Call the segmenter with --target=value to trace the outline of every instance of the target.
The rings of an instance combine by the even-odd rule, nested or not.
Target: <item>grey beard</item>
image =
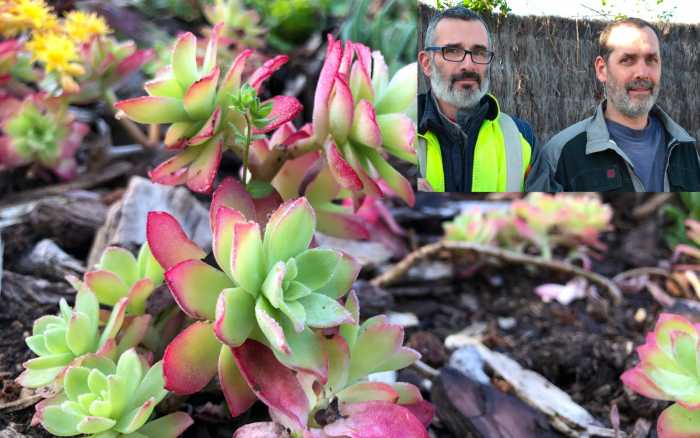
[[[633,118],[637,118],[649,113],[655,104],[657,100],[660,90],[659,84],[655,85],[650,96],[644,100],[638,101],[633,101],[630,97],[625,84],[619,84],[610,78],[605,84],[605,89],[606,95],[609,101],[619,112],[628,117]]]
[[[449,104],[459,109],[474,109],[480,101],[488,92],[490,85],[490,79],[488,73],[485,77],[478,89],[471,89],[457,88],[451,89],[451,81],[442,77],[435,63],[431,61],[431,88],[433,93],[436,98]]]

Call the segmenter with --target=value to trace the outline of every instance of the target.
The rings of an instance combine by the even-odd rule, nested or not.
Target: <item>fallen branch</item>
[[[474,253],[497,258],[505,262],[525,264],[549,269],[583,277],[607,290],[614,303],[619,304],[622,300],[622,295],[618,286],[609,279],[594,272],[586,270],[572,264],[558,260],[552,260],[490,246],[464,242],[459,242],[442,240],[438,242],[421,247],[411,253],[383,274],[374,278],[370,284],[379,287],[384,287],[397,280],[419,261],[427,258],[441,251],[448,251],[452,253]]]

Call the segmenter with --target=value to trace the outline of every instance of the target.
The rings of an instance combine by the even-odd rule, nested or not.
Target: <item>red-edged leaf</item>
[[[240,87],[242,73],[246,63],[247,58],[253,54],[253,50],[247,49],[239,54],[232,63],[230,68],[226,74],[218,91],[216,100],[218,105],[223,104],[226,99],[229,99],[232,92]]]
[[[314,107],[312,116],[314,136],[318,142],[324,142],[329,130],[329,100],[339,67],[340,67],[342,54],[342,45],[341,41],[335,41],[330,33],[328,35],[328,46],[325,60],[320,73],[318,82],[316,86],[316,91],[314,99]]]
[[[119,111],[126,115],[130,119],[139,123],[150,124],[170,123],[188,121],[189,118],[180,100],[169,97],[151,96],[144,96],[125,100],[118,102],[114,105]]]
[[[361,100],[356,106],[350,134],[350,138],[355,141],[372,148],[379,150],[382,144],[382,137],[380,129],[377,123],[376,114],[371,104],[365,100]]]
[[[288,60],[288,55],[279,55],[267,61],[260,67],[251,74],[247,81],[248,84],[258,92],[263,82],[268,79],[271,75],[282,67]]]
[[[331,94],[329,105],[329,121],[331,134],[336,142],[341,143],[345,143],[353,125],[354,103],[353,97],[349,86],[343,76],[344,75],[337,74],[335,83],[332,95]]]
[[[217,370],[217,358],[221,348],[221,344],[214,335],[211,323],[195,322],[179,334],[166,348],[163,360],[163,371],[165,382],[165,388],[180,395],[185,395],[197,392],[204,388],[214,376]]]
[[[202,145],[204,149],[189,167],[187,175],[187,186],[195,192],[203,193],[207,193],[211,190],[213,182],[216,176],[221,158],[223,143],[223,136],[220,135],[212,138]]]
[[[235,417],[247,411],[254,403],[257,399],[256,395],[250,388],[241,374],[230,347],[222,346],[218,362],[218,373],[222,391],[224,394],[231,415]]]
[[[188,115],[194,120],[208,118],[212,114],[214,107],[214,102],[220,71],[218,67],[212,70],[211,73],[203,77],[194,83],[188,88],[183,97],[184,108]]]
[[[292,120],[303,110],[302,104],[294,97],[290,96],[278,95],[269,100],[263,102],[263,104],[272,103],[272,108],[270,113],[267,117],[270,121],[270,123],[262,129],[255,129],[253,133],[258,134],[267,133],[272,131]]]
[[[198,145],[203,143],[213,137],[218,129],[221,119],[221,111],[219,107],[217,107],[199,131],[193,136],[189,139],[188,144],[191,145]]]
[[[217,301],[220,293],[225,289],[233,286],[232,281],[222,272],[199,260],[185,260],[169,269],[165,274],[165,278],[175,300],[183,311],[189,316],[196,319],[214,320]]]
[[[340,152],[334,142],[328,141],[326,144],[326,154],[329,167],[331,172],[342,187],[352,191],[357,191],[362,190],[363,186],[362,182],[353,168],[345,159]]]
[[[153,170],[149,172],[150,179],[154,182],[166,185],[177,185],[182,184],[186,181],[187,175],[188,167],[199,155],[204,147],[201,146],[193,146],[185,149],[184,151],[162,163]]]
[[[256,216],[255,211],[255,206],[251,197],[243,185],[236,179],[231,177],[227,177],[219,184],[212,197],[210,212],[210,221],[214,225],[217,212],[221,206],[226,206],[243,214],[247,220],[254,220]]]
[[[153,211],[148,213],[147,226],[147,239],[152,253],[154,257],[162,267],[166,270],[185,260],[194,259],[203,259],[207,254],[187,237],[177,220],[170,213]]]
[[[380,401],[373,401],[364,403],[350,404],[341,408],[341,413],[344,417],[333,423],[324,427],[324,432],[331,437],[368,438],[425,438],[429,436],[425,427],[409,410],[399,405]]]

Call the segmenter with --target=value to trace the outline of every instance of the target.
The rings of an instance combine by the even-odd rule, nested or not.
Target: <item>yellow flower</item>
[[[56,72],[61,75],[66,74],[73,76],[78,76],[85,73],[83,67],[77,62],[79,59],[78,52],[75,43],[67,36],[51,32],[38,32],[33,34],[33,38],[26,46],[28,50],[32,52],[34,59],[44,64],[47,72]]]
[[[105,35],[111,32],[111,31],[104,18],[94,13],[89,13],[82,11],[72,11],[65,16],[65,31],[74,41],[81,43],[89,41],[94,36]]]
[[[57,27],[57,18],[52,12],[51,8],[46,4],[44,0],[15,0],[11,2],[4,2],[0,7],[0,27],[2,35],[9,37],[15,36],[25,30],[31,29],[40,30],[45,30]]]

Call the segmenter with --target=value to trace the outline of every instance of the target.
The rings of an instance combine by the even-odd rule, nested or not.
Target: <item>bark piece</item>
[[[80,277],[86,271],[81,262],[65,252],[54,242],[49,239],[44,239],[37,243],[30,252],[22,257],[17,266],[17,270],[21,273],[59,281],[63,280],[66,275],[74,275]]]

